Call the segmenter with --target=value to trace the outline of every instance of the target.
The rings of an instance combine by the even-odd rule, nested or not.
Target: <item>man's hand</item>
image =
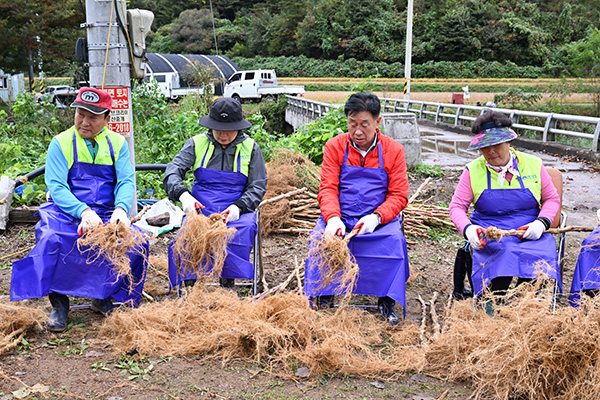
[[[324,231],[324,235],[330,235],[334,236],[336,235],[342,237],[346,234],[346,228],[340,217],[335,216],[328,219],[326,227]]]
[[[536,220],[524,226],[518,228],[518,230],[524,230],[526,231],[518,238],[522,239],[533,240],[538,240],[542,236],[546,229],[546,225],[540,220]]]
[[[131,221],[130,221],[126,212],[122,207],[117,207],[113,212],[110,219],[110,223],[115,223],[119,222],[125,224],[126,226],[130,226],[131,225]]]
[[[469,241],[474,250],[481,250],[486,244],[485,234],[485,230],[481,226],[477,225],[471,225],[465,230],[465,235]]]
[[[188,192],[184,192],[179,198],[179,200],[182,204],[183,210],[186,214],[190,212],[194,212],[198,213],[200,209],[206,208],[195,198]]]
[[[78,227],[77,231],[79,236],[81,236],[85,234],[89,231],[103,225],[103,222],[96,212],[89,208],[82,212],[81,217],[81,222]]]
[[[359,235],[373,232],[379,224],[380,218],[377,214],[369,214],[359,219],[353,230],[358,229],[357,235]]]
[[[240,215],[240,211],[239,207],[234,204],[231,204],[226,210],[222,212],[222,214],[227,216],[226,217],[225,223],[234,222],[238,220]]]

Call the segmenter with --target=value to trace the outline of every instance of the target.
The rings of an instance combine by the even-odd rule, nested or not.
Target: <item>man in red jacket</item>
[[[311,235],[310,247],[321,234],[344,236],[352,230],[357,230],[359,234],[350,240],[349,247],[359,266],[359,276],[354,293],[379,297],[378,307],[384,319],[394,326],[400,321],[392,309],[396,300],[405,307],[405,283],[409,274],[406,241],[401,231],[401,222],[398,216],[408,202],[408,180],[403,146],[379,131],[381,105],[378,97],[370,93],[356,93],[349,98],[344,108],[348,123],[348,133],[339,135],[329,140],[325,146],[318,199],[320,204],[321,215]],[[339,291],[335,284],[316,291],[321,276],[313,259],[309,257],[306,263],[306,278],[305,294],[313,297],[318,308],[333,306],[333,294]]]

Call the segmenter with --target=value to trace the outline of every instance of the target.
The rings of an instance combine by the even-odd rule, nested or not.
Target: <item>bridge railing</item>
[[[519,134],[530,136],[543,142],[568,142],[567,144],[578,147],[589,148],[596,152],[600,152],[600,118],[563,114],[497,108],[493,109],[499,111],[510,117],[513,122],[513,127]],[[440,123],[469,127],[473,122],[487,107],[483,107],[461,104],[440,103],[399,99],[381,98],[383,112],[408,112],[415,113],[419,119],[425,119]],[[314,119],[318,119],[332,109],[341,107],[341,104],[332,104],[295,97],[288,96],[288,108]],[[578,138],[584,140],[576,140],[572,138]]]

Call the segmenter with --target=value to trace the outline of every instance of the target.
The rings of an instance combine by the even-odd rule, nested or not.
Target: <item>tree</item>
[[[79,25],[85,18],[77,0],[67,0],[60,2],[45,0],[32,1],[20,0],[0,0],[0,32],[2,32],[2,46],[0,46],[0,64],[6,72],[23,72],[31,65],[38,66],[42,61],[45,72],[51,74],[60,74],[69,68],[69,62],[74,61],[75,57],[74,51],[76,39],[80,34]],[[38,58],[41,52],[42,59]]]
[[[184,52],[190,54],[206,54],[215,52],[215,47],[212,20],[210,10],[204,9],[194,9],[183,11],[179,16],[171,25],[170,37],[174,40],[181,43]]]

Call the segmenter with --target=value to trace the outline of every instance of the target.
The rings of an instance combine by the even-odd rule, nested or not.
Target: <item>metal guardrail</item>
[[[559,137],[573,137],[591,140],[592,144],[591,149],[596,152],[600,152],[600,118],[563,114],[495,108],[494,110],[501,112],[510,117],[513,122],[513,127],[518,133],[531,132],[535,134],[536,139],[545,142],[556,142]],[[488,107],[477,106],[397,99],[381,98],[383,112],[411,112],[416,114],[419,119],[425,119],[457,126],[471,126],[473,121]],[[334,108],[340,108],[342,104],[330,104],[297,97],[288,96],[288,108],[316,120]]]

